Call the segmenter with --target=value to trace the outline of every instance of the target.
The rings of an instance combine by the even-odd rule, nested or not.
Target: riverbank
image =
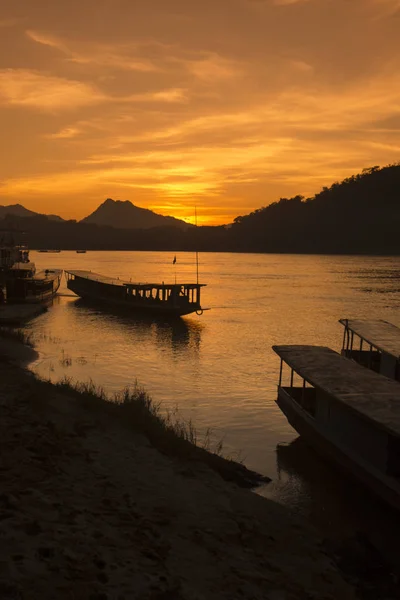
[[[19,343],[2,340],[0,374],[2,384],[0,395],[0,451],[2,487],[0,498],[2,544],[0,548],[0,596],[4,598],[41,599],[126,599],[183,600],[253,598],[273,600],[351,599],[356,597],[353,588],[346,582],[324,550],[322,543],[312,528],[280,506],[225,481],[200,460],[192,460],[162,452],[113,408],[102,403],[82,402],[82,395],[40,381],[14,363],[23,358],[25,349],[17,357],[15,344],[10,363],[6,345]]]

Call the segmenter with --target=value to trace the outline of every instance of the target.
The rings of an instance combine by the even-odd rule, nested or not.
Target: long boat
[[[202,314],[203,310],[201,306],[200,297],[201,288],[207,284],[193,283],[174,284],[156,283],[135,283],[105,276],[90,271],[78,270],[66,271],[67,287],[81,298],[113,306],[124,307],[136,312],[155,314],[163,314],[173,316],[181,316],[193,313]]]
[[[281,359],[278,393],[276,402],[292,426],[309,444],[367,486],[382,499],[400,510],[400,388],[399,383],[364,367],[326,347],[314,346],[272,346]]]
[[[384,320],[340,319],[339,321],[344,327],[344,331],[342,347],[342,355],[352,359],[364,366],[395,380],[400,381],[400,328]]]

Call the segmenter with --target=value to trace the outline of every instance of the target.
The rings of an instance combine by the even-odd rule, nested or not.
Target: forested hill
[[[400,254],[400,164],[383,167],[373,167],[322,190],[312,198],[304,199],[301,195],[288,199],[283,197],[277,202],[248,215],[236,218],[231,230],[231,241],[235,250],[263,252],[358,253],[389,253]]]
[[[0,222],[0,228],[11,228],[26,232],[26,238],[31,248],[46,248],[102,250],[128,250],[209,251],[299,253],[400,254],[400,165],[393,165],[382,168],[374,167],[323,190],[314,197],[306,199],[299,195],[289,199],[283,198],[248,215],[236,218],[232,226],[206,227],[183,229],[170,225],[145,229],[122,229],[90,223],[70,221],[54,221],[43,215],[32,216],[28,218],[9,215]]]

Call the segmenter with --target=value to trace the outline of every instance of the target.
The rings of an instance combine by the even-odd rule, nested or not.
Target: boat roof
[[[355,362],[340,355],[327,347],[300,345],[286,345],[282,346],[273,346],[273,350],[297,373],[313,386],[320,389],[370,421],[396,436],[400,436],[400,384],[394,380],[385,377],[371,370],[366,369]]]
[[[400,328],[393,324],[384,320],[372,320],[350,319],[341,319],[338,321],[365,341],[379,350],[400,359]]]
[[[26,271],[30,271],[35,269],[35,264],[32,262],[26,262],[28,263],[22,262],[15,262],[10,268],[11,270]]]
[[[90,271],[80,270],[72,270],[74,271],[67,270],[66,273],[75,276],[110,285],[130,287],[137,289],[161,288],[182,287],[191,287],[195,288],[199,287],[203,287],[207,284],[187,283],[163,283],[137,282],[137,283],[116,278],[107,277]]]

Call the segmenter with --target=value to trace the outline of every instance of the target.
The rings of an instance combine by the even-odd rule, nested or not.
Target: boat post
[[[196,244],[196,280],[197,286],[199,283],[199,273],[198,254],[198,247]],[[195,205],[195,222],[196,232],[198,227],[197,222],[197,208]],[[198,234],[196,237],[198,238]]]

